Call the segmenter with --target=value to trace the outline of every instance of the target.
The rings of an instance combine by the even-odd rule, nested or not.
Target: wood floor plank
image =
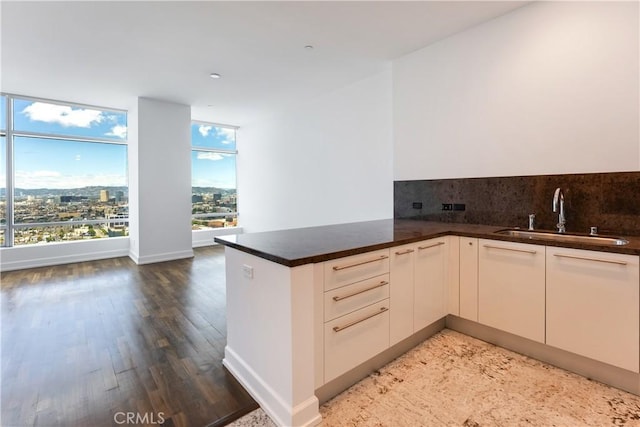
[[[258,406],[222,365],[226,334],[224,255],[221,246],[195,249],[195,258],[138,266],[127,258],[120,258],[1,273],[1,313],[2,425],[10,427],[41,426],[113,426],[116,414],[138,413],[149,426],[162,412],[166,427],[199,427],[224,424],[254,409]]]

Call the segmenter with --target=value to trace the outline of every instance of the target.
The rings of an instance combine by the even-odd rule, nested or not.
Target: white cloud
[[[223,155],[219,153],[209,152],[198,152],[197,157],[198,160],[209,160],[216,161],[224,159]]]
[[[232,144],[234,143],[235,135],[235,131],[234,129],[224,128],[216,128],[216,131],[217,135],[223,138],[223,143],[226,144]]]
[[[68,106],[38,102],[34,102],[25,108],[22,112],[32,121],[39,121],[49,123],[56,123],[66,127],[76,127],[89,128],[94,123],[98,124],[104,120],[104,116],[101,111],[88,109],[74,108]]]
[[[111,131],[106,133],[107,136],[114,136],[120,138],[125,139],[127,135],[127,126],[123,125],[115,125],[112,129]]]
[[[16,187],[28,189],[47,188],[59,188],[63,189],[76,188],[81,188],[87,186],[127,186],[126,176],[120,175],[88,174],[80,175],[64,175],[56,171],[38,170],[40,171],[15,171],[15,178]]]
[[[211,130],[212,130],[212,126],[200,125],[198,129],[199,133],[204,137],[207,137]]]

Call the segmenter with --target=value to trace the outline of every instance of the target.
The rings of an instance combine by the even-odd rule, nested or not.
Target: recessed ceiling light
[[[303,47],[307,50],[313,50],[314,48],[314,46],[312,45],[307,45]]]
[[[218,79],[221,78],[221,75],[217,73],[212,73],[211,72],[210,77],[214,79]]]

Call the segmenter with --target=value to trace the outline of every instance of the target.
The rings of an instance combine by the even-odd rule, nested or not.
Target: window
[[[7,95],[3,95],[1,101],[4,118],[0,144],[1,155],[0,198],[0,226],[2,246],[14,246],[94,239],[128,235],[127,135],[127,112]]]
[[[236,165],[236,127],[200,122],[193,122],[191,127],[192,131],[192,230],[237,226]]]

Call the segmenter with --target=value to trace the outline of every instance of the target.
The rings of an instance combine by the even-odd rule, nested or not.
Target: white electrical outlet
[[[253,267],[245,264],[242,267],[243,275],[244,277],[249,279],[253,279],[254,272]]]

